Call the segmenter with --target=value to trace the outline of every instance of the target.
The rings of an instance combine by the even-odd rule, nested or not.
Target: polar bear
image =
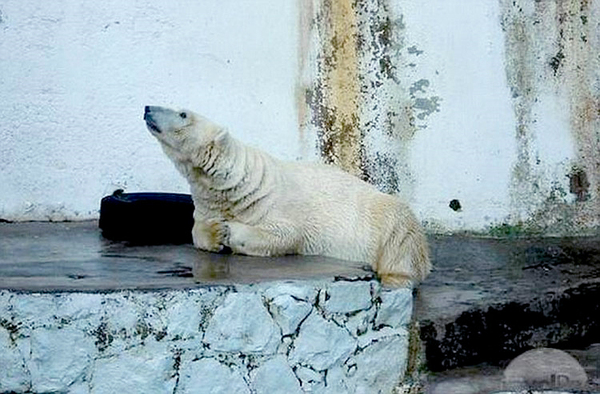
[[[410,287],[424,279],[431,269],[426,238],[418,222],[408,206],[397,197],[382,193],[373,186],[333,166],[315,163],[281,161],[264,152],[245,145],[231,136],[229,132],[200,115],[188,110],[176,110],[155,106],[146,106],[144,116],[147,127],[153,136],[157,138],[166,154],[189,183],[195,207],[192,235],[195,247],[216,253],[228,247],[235,253],[256,256],[270,256],[291,254],[322,255],[342,259],[369,263],[384,285],[392,287]]]

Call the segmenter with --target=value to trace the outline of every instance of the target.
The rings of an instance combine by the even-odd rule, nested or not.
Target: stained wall
[[[410,202],[430,231],[470,230],[495,233],[573,233],[598,228],[600,215],[600,3],[593,0],[444,0],[370,0],[252,1],[150,2],[146,1],[89,3],[72,0],[56,3],[0,0],[0,169],[0,218],[15,220],[81,219],[97,217],[98,198],[120,187],[132,191],[186,191],[186,186],[144,129],[140,111],[147,103],[193,108],[227,127],[243,140],[285,159],[320,160],[337,165],[391,193],[398,193]]]
[[[407,197],[431,231],[474,230],[498,235],[519,233],[570,234],[589,231],[599,225],[600,107],[599,2],[583,0],[451,1],[407,1],[375,0],[364,2],[322,0],[303,10],[302,27],[306,57],[301,59],[302,88],[300,92],[303,137],[315,156],[339,165],[386,190]]]

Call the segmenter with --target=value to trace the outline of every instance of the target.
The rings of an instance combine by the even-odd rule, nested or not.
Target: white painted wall
[[[600,2],[559,1],[553,2],[527,0],[511,1],[432,1],[425,2],[393,2],[407,25],[407,45],[417,45],[422,52],[417,71],[430,79],[432,88],[442,100],[439,112],[428,118],[427,128],[416,134],[411,150],[411,164],[418,176],[413,202],[420,214],[436,230],[483,230],[499,224],[524,224],[528,228],[550,233],[572,234],[580,229],[598,227],[598,163],[600,132],[600,101],[590,104],[597,113],[584,120],[577,108],[581,99],[573,92],[581,81],[597,98],[600,91],[600,61],[586,53],[598,53]],[[575,167],[586,168],[588,180],[591,184],[589,200],[578,202],[570,191],[570,175]],[[553,72],[550,62],[559,49],[566,55],[557,71]],[[448,202],[458,198],[463,208],[459,213],[448,209]],[[582,126],[589,137],[582,138],[578,130]],[[517,137],[520,126],[524,128],[523,137]],[[568,30],[576,39],[565,37]],[[585,139],[596,139],[595,146]],[[578,75],[572,69],[582,69]],[[595,155],[583,152],[596,151]]]
[[[296,159],[298,154],[295,90],[296,66],[297,6],[293,1],[228,1],[216,0],[194,1],[97,1],[68,0],[59,2],[41,1],[2,0],[0,7],[0,218],[17,220],[78,219],[97,217],[100,198],[118,188],[130,191],[163,191],[186,192],[187,186],[148,133],[142,118],[144,105],[151,104],[191,108],[230,128],[244,141],[266,148],[283,158]]]
[[[422,216],[440,226],[454,229],[483,228],[490,223],[500,221],[510,213],[509,190],[512,163],[515,159],[516,149],[513,137],[514,124],[512,107],[503,66],[503,37],[499,23],[498,6],[495,1],[466,1],[460,6],[454,1],[431,1],[425,8],[413,1],[404,9],[409,39],[423,52],[420,56],[420,73],[430,80],[430,86],[442,99],[439,112],[429,117],[427,128],[416,134],[411,153],[412,163],[418,174],[418,183],[415,189],[415,201]],[[449,209],[449,202],[457,198],[463,207],[461,213]]]
[[[240,139],[289,160],[311,155],[316,136],[301,133],[298,96],[303,77],[299,64],[307,58],[303,45],[320,37],[301,38],[301,7],[316,6],[320,2],[256,0],[249,1],[217,0],[190,1],[138,0],[132,2],[67,0],[60,2],[1,0],[0,14],[0,218],[15,220],[80,219],[97,217],[100,198],[119,187],[129,191],[188,191],[185,184],[146,131],[141,117],[144,104],[188,107],[230,128]],[[539,59],[530,76],[536,87],[526,146],[517,138],[519,98],[514,98],[509,69],[515,45],[511,45],[501,24],[509,6],[505,1],[453,0],[382,0],[405,26],[403,48],[414,47],[420,52],[409,59],[402,76],[409,84],[422,78],[429,81],[428,92],[440,98],[439,111],[428,116],[408,145],[406,166],[413,180],[406,194],[422,220],[433,230],[483,230],[492,225],[528,220],[543,211],[549,196],[558,189],[565,191],[561,204],[572,204],[568,173],[578,158],[573,127],[573,100],[555,79],[543,78],[547,58]],[[551,2],[519,0],[529,21],[535,21],[539,12],[542,27],[558,10],[541,9]],[[530,30],[533,56],[553,49],[553,42],[542,42],[545,30]],[[523,178],[514,173],[525,148],[532,173]],[[599,2],[589,2],[591,32],[598,24]],[[451,199],[460,199],[463,210],[456,213],[447,206]],[[597,33],[588,39],[596,46],[599,40]],[[593,187],[597,174],[589,173]]]

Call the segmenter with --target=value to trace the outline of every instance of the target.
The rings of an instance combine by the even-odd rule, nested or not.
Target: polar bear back
[[[363,261],[373,258],[381,238],[390,232],[396,221],[393,212],[403,212],[397,207],[402,203],[398,198],[380,192],[373,186],[335,167],[316,163],[280,162],[281,181],[274,192],[277,196],[272,200],[277,201],[269,215],[269,219],[276,221],[284,218],[298,224],[306,239],[302,254],[323,254],[348,260]]]

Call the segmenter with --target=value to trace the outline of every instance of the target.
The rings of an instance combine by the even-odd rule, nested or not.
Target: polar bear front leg
[[[260,226],[253,226],[238,222],[233,221],[229,222],[222,222],[214,229],[220,234],[227,234],[224,245],[230,247],[234,253],[255,256],[271,256],[291,254],[295,254],[300,251],[301,239],[300,233],[294,226],[282,223]]]
[[[224,223],[222,219],[214,218],[213,219],[203,220],[195,220],[192,232],[193,243],[196,248],[212,252],[220,252],[224,250],[229,236],[229,228],[222,223]]]

